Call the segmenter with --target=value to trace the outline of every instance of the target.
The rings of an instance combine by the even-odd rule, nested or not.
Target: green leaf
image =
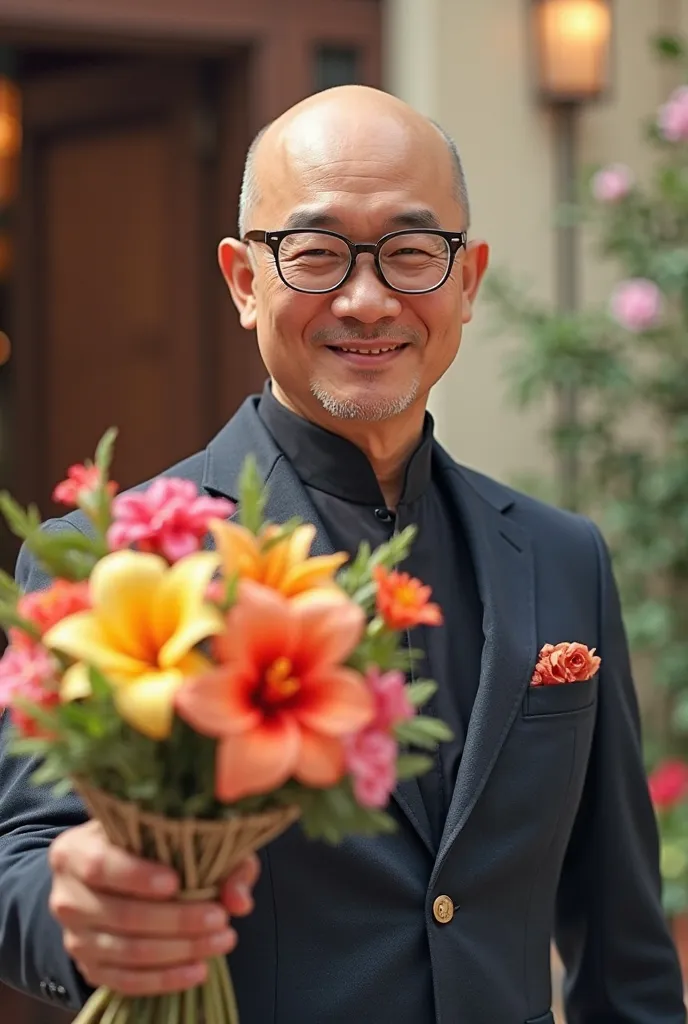
[[[434,750],[440,742],[447,742],[453,740],[453,731],[441,720],[423,716],[418,716],[405,722],[399,723],[394,730],[396,737],[400,742],[420,747],[424,749]]]
[[[239,479],[239,501],[238,516],[240,524],[257,536],[264,524],[265,509],[267,501],[267,491],[262,480],[255,457],[249,454],[244,462]]]
[[[21,591],[18,585],[15,581],[12,576],[0,569],[0,601],[8,601],[13,602],[19,599],[21,595]]]
[[[401,780],[413,778],[424,774],[433,767],[434,763],[433,759],[425,755],[403,754],[398,757],[397,764],[397,778]]]
[[[4,491],[0,493],[0,511],[3,515],[11,532],[20,539],[25,540],[33,536],[40,527],[41,519],[38,509],[32,505],[26,511],[16,502],[8,492]]]
[[[92,689],[94,697],[101,700],[109,700],[113,693],[113,688],[106,678],[98,669],[93,666],[89,666],[89,679]]]
[[[436,682],[432,680],[419,680],[406,686],[406,692],[413,707],[419,707],[424,704],[437,692],[438,686]]]
[[[657,53],[661,58],[669,60],[680,60],[686,56],[685,46],[683,40],[675,34],[663,33],[655,36],[652,42]]]
[[[95,464],[100,472],[102,482],[104,483],[108,480],[114,454],[114,447],[118,432],[117,428],[111,427],[104,433],[97,446],[95,457]]]

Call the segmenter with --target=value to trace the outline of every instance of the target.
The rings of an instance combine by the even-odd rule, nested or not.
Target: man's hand
[[[222,902],[189,904],[174,901],[180,881],[172,870],[138,858],[110,845],[99,822],[89,822],[62,833],[52,844],[48,860],[54,875],[49,908],[64,930],[65,947],[88,983],[94,987],[104,985],[120,993],[136,996],[180,991],[201,984],[206,977],[205,959],[231,952],[237,941],[236,933],[229,925],[229,914],[241,916],[249,913],[253,906],[251,891],[259,875],[259,860],[255,857],[248,858],[227,882],[222,892]]]

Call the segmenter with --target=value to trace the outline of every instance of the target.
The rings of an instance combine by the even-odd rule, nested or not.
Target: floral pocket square
[[[545,644],[541,649],[530,686],[556,685],[587,681],[593,677],[598,670],[601,663],[600,657],[595,654],[595,648],[590,649],[584,644],[575,642],[571,643],[566,642],[555,645]]]

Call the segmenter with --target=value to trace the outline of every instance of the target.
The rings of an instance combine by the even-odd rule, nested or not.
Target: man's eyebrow
[[[342,223],[340,218],[327,212],[320,207],[296,209],[286,220],[284,226],[285,230],[296,229],[341,229]],[[386,224],[390,230],[405,228],[416,229],[440,229],[440,222],[436,215],[428,208],[418,208],[404,211],[393,215],[387,219]]]
[[[395,215],[388,219],[388,224],[397,228],[440,229],[440,223],[436,215],[429,209],[423,208],[409,210]]]
[[[295,211],[287,218],[284,225],[285,229],[316,228],[333,228],[341,225],[341,221],[336,217],[327,213],[319,208],[304,208]]]

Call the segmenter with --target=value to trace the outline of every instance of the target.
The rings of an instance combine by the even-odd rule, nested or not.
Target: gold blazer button
[[[440,895],[435,900],[433,904],[433,913],[437,922],[441,924],[448,924],[453,918],[455,910],[453,902],[451,898],[445,895]]]

